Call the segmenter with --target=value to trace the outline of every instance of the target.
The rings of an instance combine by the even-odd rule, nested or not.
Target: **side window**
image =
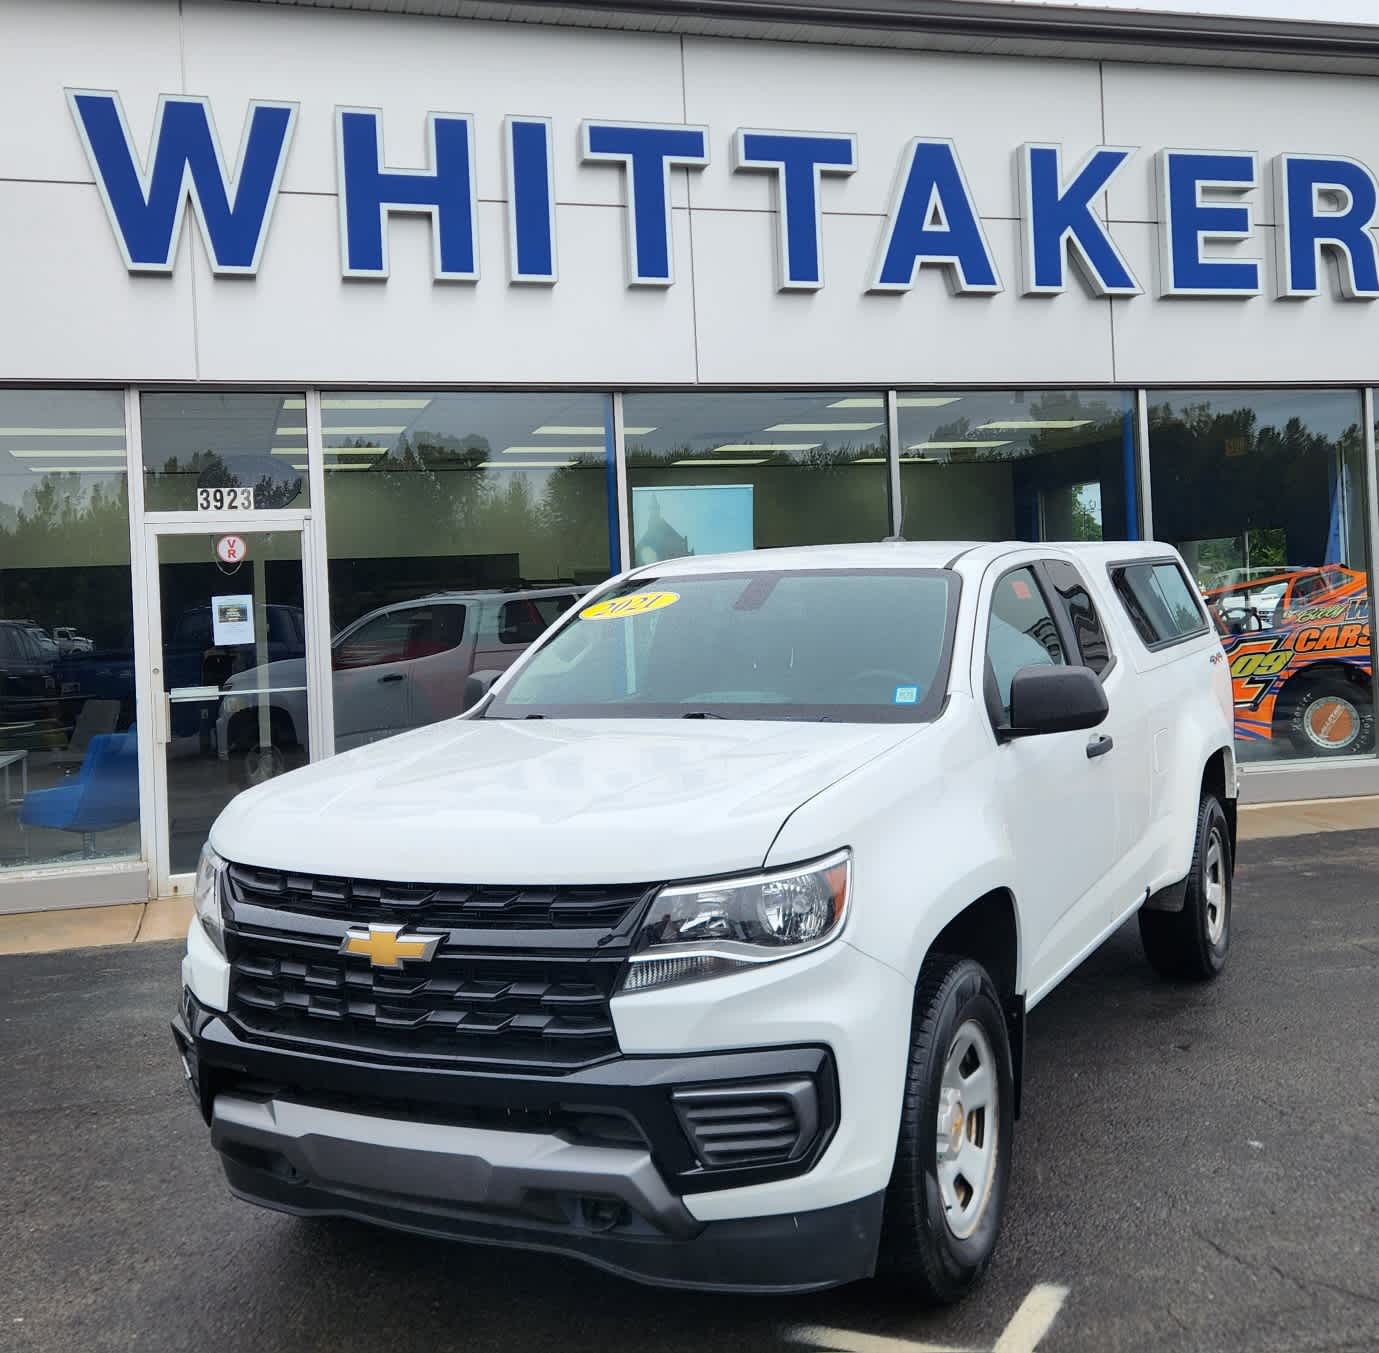
[[[1131,621],[1147,646],[1154,647],[1175,643],[1206,631],[1208,626],[1201,604],[1179,567],[1174,562],[1160,561],[1118,566],[1112,569],[1112,581]]]
[[[1082,663],[1099,675],[1111,664],[1110,647],[1092,598],[1078,569],[1066,560],[1046,560],[1045,567],[1074,631]]]
[[[466,607],[454,604],[445,604],[432,607],[414,608],[407,613],[412,622],[406,641],[405,658],[412,659],[434,656],[453,649],[461,642],[464,630]]]
[[[1015,673],[1023,667],[1038,665],[1065,665],[1067,661],[1055,622],[1031,569],[1021,568],[1002,576],[993,593],[986,652],[990,674],[995,684],[995,703],[999,704],[1005,720],[1010,718],[1010,687]]]
[[[352,669],[402,661],[408,656],[407,647],[412,625],[412,610],[406,609],[383,614],[366,623],[349,635],[335,650],[333,664],[335,669]]]
[[[499,620],[499,639],[503,645],[527,645],[535,641],[574,601],[573,595],[515,599],[502,604]]]

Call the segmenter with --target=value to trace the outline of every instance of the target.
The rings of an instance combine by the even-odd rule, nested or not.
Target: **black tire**
[[[1374,747],[1375,721],[1372,693],[1367,686],[1333,673],[1309,678],[1298,692],[1288,720],[1288,735],[1295,749],[1303,756],[1324,757],[1363,754]]]
[[[917,985],[908,1071],[895,1161],[885,1200],[878,1274],[892,1289],[924,1304],[947,1305],[959,1300],[986,1272],[995,1249],[1008,1188],[1013,1127],[1013,1072],[1007,1030],[997,990],[985,969],[972,959],[932,954],[923,965]],[[994,1157],[982,1199],[970,1203],[975,1212],[956,1235],[938,1178],[939,1119],[945,1066],[956,1039],[971,1021],[985,1034],[992,1061],[996,1105],[963,1117],[960,1104],[956,1140],[995,1131],[989,1145]]]
[[[1181,912],[1142,910],[1139,914],[1139,927],[1145,954],[1152,966],[1164,977],[1202,982],[1216,977],[1223,969],[1230,946],[1233,867],[1230,834],[1224,810],[1214,794],[1205,793],[1200,801],[1193,855]]]

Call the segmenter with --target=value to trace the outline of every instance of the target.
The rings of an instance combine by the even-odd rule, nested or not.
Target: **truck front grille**
[[[232,865],[229,872],[232,889],[245,902],[320,918],[343,918],[355,923],[374,922],[471,929],[615,929],[647,897],[645,886],[590,887],[480,886],[399,883],[294,874]]]
[[[478,889],[344,882],[337,885],[345,901],[331,902],[320,881],[231,866],[227,874],[225,900],[227,950],[231,963],[230,1016],[248,1039],[329,1055],[421,1065],[475,1066],[491,1069],[569,1071],[618,1055],[609,1003],[649,889]],[[393,969],[373,967],[368,959],[339,952],[347,931],[372,921],[443,936],[432,958]],[[500,892],[514,898],[540,898],[546,926],[515,926],[511,911],[491,927],[462,912],[471,897]],[[574,892],[617,915],[614,924],[569,925]],[[413,899],[427,894],[432,902],[396,901],[405,893]]]

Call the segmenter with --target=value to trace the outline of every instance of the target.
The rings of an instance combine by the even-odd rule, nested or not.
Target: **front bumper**
[[[827,1207],[710,1221],[697,1219],[686,1202],[700,1193],[794,1178],[808,1172],[830,1145],[838,1120],[837,1080],[831,1052],[821,1047],[784,1047],[734,1053],[623,1057],[565,1076],[518,1076],[360,1062],[259,1046],[240,1036],[230,1020],[186,995],[172,1028],[188,1075],[236,1196],[290,1213],[340,1215],[427,1234],[568,1254],[632,1278],[665,1285],[740,1291],[807,1291],[867,1277],[874,1269],[881,1214],[881,1192]],[[707,1169],[684,1122],[684,1094],[738,1096],[755,1086],[800,1087],[813,1086],[800,1117],[815,1115],[790,1162]]]

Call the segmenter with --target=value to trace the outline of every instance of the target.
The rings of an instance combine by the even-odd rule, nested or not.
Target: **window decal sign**
[[[255,643],[252,594],[237,594],[212,597],[213,641],[217,646],[229,646]]]
[[[645,614],[674,605],[680,599],[679,594],[667,591],[646,591],[600,602],[587,607],[580,612],[580,619],[593,620],[622,619]]]
[[[247,543],[243,537],[238,535],[227,535],[216,538],[215,546],[216,558],[224,565],[238,565],[248,558]]]

